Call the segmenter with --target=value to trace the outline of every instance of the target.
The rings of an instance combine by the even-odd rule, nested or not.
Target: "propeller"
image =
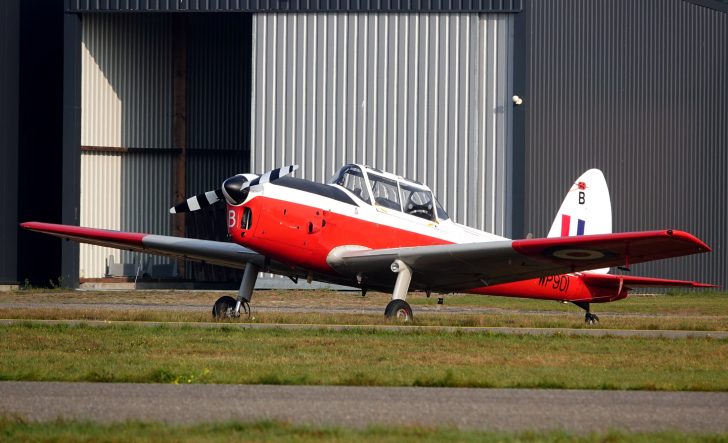
[[[191,212],[210,206],[224,199],[229,203],[233,205],[238,205],[244,203],[251,188],[258,185],[262,185],[276,180],[281,177],[290,174],[298,169],[298,165],[292,165],[284,167],[273,169],[260,176],[253,174],[239,174],[229,178],[224,181],[221,188],[193,196],[169,209],[171,214]]]

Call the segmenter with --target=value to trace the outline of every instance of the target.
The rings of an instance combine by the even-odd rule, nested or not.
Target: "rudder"
[[[612,233],[612,216],[609,192],[603,173],[598,169],[590,169],[581,175],[573,184],[567,193],[549,231],[548,237],[561,237],[583,235],[605,234]],[[609,269],[590,271],[606,273]]]

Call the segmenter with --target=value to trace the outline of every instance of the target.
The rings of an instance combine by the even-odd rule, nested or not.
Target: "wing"
[[[265,258],[257,253],[234,243],[203,240],[107,230],[37,222],[27,222],[20,224],[23,228],[52,235],[63,238],[85,243],[147,253],[184,258],[189,260],[242,269],[250,262],[263,266]]]
[[[412,287],[447,292],[516,281],[539,277],[643,262],[710,251],[709,247],[692,235],[683,231],[666,230],[662,231],[638,232],[539,239],[514,240],[474,243],[368,250],[342,248],[329,256],[329,264],[341,273],[361,273],[368,276],[373,281],[391,282],[393,275],[389,270],[390,263],[399,258],[413,269]]]

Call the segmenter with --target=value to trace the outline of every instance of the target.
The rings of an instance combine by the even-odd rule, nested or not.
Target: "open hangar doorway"
[[[189,195],[216,188],[224,178],[249,169],[251,13],[222,14],[126,14],[94,13],[81,15],[81,68],[80,225],[84,226],[221,240],[227,235],[223,208],[215,207],[200,213],[172,216],[167,212],[170,206]],[[108,277],[218,281],[236,279],[235,271],[199,264],[179,264],[173,259],[88,245],[80,245],[77,275],[82,283]]]

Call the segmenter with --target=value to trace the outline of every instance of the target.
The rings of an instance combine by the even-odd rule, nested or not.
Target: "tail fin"
[[[584,173],[576,180],[567,193],[548,234],[548,237],[561,237],[582,235],[607,234],[612,232],[612,217],[610,197],[605,178],[602,172],[597,169],[590,169]],[[590,271],[600,273],[607,273],[609,268]]]

